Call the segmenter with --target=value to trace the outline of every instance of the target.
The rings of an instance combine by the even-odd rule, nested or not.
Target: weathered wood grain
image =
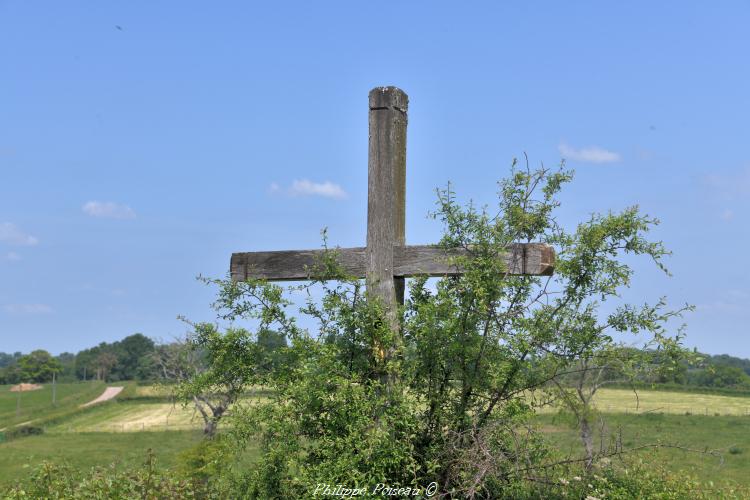
[[[406,243],[405,233],[406,213],[406,162],[408,115],[408,97],[403,91],[393,88],[393,95],[390,99],[390,104],[393,108],[392,121],[393,132],[391,136],[392,143],[392,179],[393,201],[393,222],[394,238],[393,242],[395,247],[404,247]],[[405,277],[394,276],[394,283],[396,299],[399,304],[404,304],[405,284]],[[370,104],[372,113],[374,105],[381,105],[380,98],[389,92],[379,92],[377,96],[372,96]]]
[[[240,253],[232,253],[230,267],[230,274],[233,281],[242,281],[249,278],[254,279],[262,279],[270,281],[297,281],[310,279],[315,267],[322,259],[325,250],[309,250],[271,251]],[[365,247],[337,249],[337,261],[347,274],[361,278],[365,276]]]
[[[470,251],[463,249],[444,249],[440,247],[431,245],[413,245],[401,247],[394,247],[394,275],[406,277],[421,275],[436,276],[459,275],[464,271],[451,262],[453,257],[460,256],[470,256]],[[538,275],[542,276],[551,275],[554,269],[554,250],[550,245],[534,243],[521,243],[512,245],[497,258],[503,262],[507,275]]]
[[[297,251],[277,251],[238,253],[232,255],[230,267],[232,280],[241,281],[249,278],[273,281],[308,280],[316,265],[322,259],[324,250],[301,250]],[[463,271],[450,263],[451,257],[457,255],[467,255],[466,251],[456,249],[447,251],[437,246],[425,245],[414,245],[410,246],[394,246],[392,253],[393,277],[404,278],[420,275],[437,276],[458,275]],[[519,243],[511,246],[506,253],[498,256],[504,262],[508,275],[533,275],[548,276],[554,272],[555,252],[550,245],[536,243]],[[366,276],[366,249],[362,247],[352,248],[336,249],[337,262],[349,275],[361,278]]]
[[[401,320],[398,314],[398,303],[403,302],[404,280],[393,275],[393,250],[395,245],[403,245],[405,241],[405,167],[408,98],[404,92],[395,87],[380,87],[370,90],[369,97],[368,191],[367,242],[365,257],[365,273],[367,300],[379,302],[383,308],[385,322],[393,333],[399,332]],[[373,349],[379,359],[381,370],[393,356],[400,342],[396,341],[389,345],[380,345],[376,342]],[[382,371],[378,377],[388,388],[392,387],[395,375],[389,371]]]
[[[404,182],[398,182],[405,173],[406,121],[408,98],[404,92],[395,87],[378,87],[371,90],[369,94],[368,192],[366,267],[365,277],[368,297],[379,299],[383,305],[385,314],[392,331],[398,331],[400,322],[396,314],[398,300],[393,271],[393,247],[399,243],[403,244],[405,232],[404,227]]]

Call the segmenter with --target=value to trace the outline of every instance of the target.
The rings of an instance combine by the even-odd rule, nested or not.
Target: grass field
[[[94,399],[102,393],[105,387],[103,382],[92,381],[83,383],[61,383],[56,386],[56,406],[52,406],[52,384],[44,384],[42,389],[18,393],[10,391],[11,385],[0,385],[0,429],[28,421],[42,419],[75,411],[79,405]],[[20,398],[20,411],[17,410]]]
[[[621,434],[623,449],[629,449],[650,444],[659,444],[697,450],[691,451],[669,447],[639,451],[636,455],[648,461],[655,461],[675,472],[686,471],[706,482],[711,481],[715,483],[733,482],[750,487],[750,417],[731,416],[677,415],[651,413],[631,415],[615,414],[603,414],[603,427],[598,427],[596,448],[603,442],[605,449],[617,435]],[[541,414],[538,418],[547,437],[563,454],[578,457],[582,455],[582,448],[578,434],[567,417]],[[706,450],[716,450],[718,455],[707,454]]]
[[[117,462],[123,467],[143,462],[148,448],[154,449],[159,464],[168,468],[177,463],[180,452],[195,445],[201,438],[202,419],[194,411],[168,402],[169,388],[125,383],[127,389],[113,401],[83,409],[79,405],[97,397],[104,389],[104,383],[58,384],[58,407],[51,407],[51,393],[48,386],[41,390],[22,393],[22,407],[28,409],[19,416],[15,415],[16,394],[8,392],[8,386],[0,387],[0,427],[30,420],[39,421],[46,431],[44,435],[21,438],[0,444],[0,487],[27,475],[31,469],[45,460],[58,461],[83,468]],[[670,448],[637,452],[645,460],[655,460],[674,471],[688,471],[705,481],[734,482],[750,487],[750,415],[750,398],[660,391],[638,391],[638,406],[634,392],[622,389],[601,389],[595,402],[602,412],[604,443],[619,433],[626,448],[655,443],[674,444],[693,449],[718,449],[724,458]],[[540,427],[563,455],[581,456],[581,447],[576,432],[567,418],[550,409],[538,416]],[[247,402],[267,396],[259,390],[255,395],[246,397]],[[248,450],[250,460],[257,450]]]
[[[594,405],[599,411],[609,413],[656,413],[706,415],[723,415],[746,416],[750,415],[750,397],[702,394],[649,390],[638,390],[637,393],[627,389],[605,389],[598,390],[594,399]],[[546,407],[541,410],[542,414],[556,412],[556,408]]]
[[[17,439],[0,445],[0,489],[28,476],[31,470],[45,460],[68,465],[85,470],[95,466],[107,466],[113,463],[125,467],[144,463],[148,449],[152,449],[155,454],[158,465],[168,467],[175,465],[180,452],[197,444],[202,438],[202,431],[165,431],[161,432],[127,433],[106,433],[102,432],[78,434],[70,433],[47,434]]]
[[[169,389],[159,386],[134,386],[130,392],[136,399],[135,401],[126,400],[98,406],[88,411],[77,414],[50,427],[48,432],[114,432],[176,430],[187,430],[201,427],[201,417],[192,409],[164,401]],[[624,389],[601,389],[594,400],[598,410],[608,413],[664,413],[684,415],[687,413],[705,415],[750,415],[750,398],[728,396],[659,391],[638,391],[638,396],[632,391]],[[555,408],[544,408],[543,413],[557,412]]]
[[[136,397],[167,397],[171,395],[173,390],[173,387],[165,385],[139,385],[135,387],[134,393]]]
[[[49,427],[46,431],[51,433],[72,432],[128,432],[201,429],[203,424],[202,417],[190,408],[184,408],[178,404],[159,402],[152,403],[141,400],[117,402],[116,400],[107,404],[98,405],[88,411],[79,414]]]

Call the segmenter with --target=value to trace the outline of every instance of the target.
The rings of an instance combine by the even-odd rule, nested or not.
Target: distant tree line
[[[178,340],[168,343],[157,343],[139,332],[112,343],[103,342],[96,346],[82,350],[75,354],[67,352],[54,356],[42,349],[35,350],[27,354],[0,352],[0,384],[14,384],[24,382],[49,382],[55,372],[58,381],[65,382],[89,380],[101,380],[109,382],[123,380],[171,380],[178,383],[183,377],[174,375],[175,359],[182,359],[175,354],[185,351],[185,340]],[[659,352],[652,352],[645,358],[655,365],[671,366],[670,370],[650,370],[648,376],[637,378],[638,382],[671,386],[680,385],[689,388],[724,389],[750,391],[750,359],[738,358],[726,354],[714,355],[695,353],[696,362],[690,363],[684,360],[676,364],[662,363]],[[277,364],[274,353],[280,346],[286,345],[286,339],[276,332],[267,331],[258,336],[257,343],[268,358],[268,363]],[[627,378],[615,368],[603,373],[603,377],[615,381]],[[200,371],[203,360],[199,353],[191,360],[190,372]]]
[[[205,361],[202,351],[187,339],[180,339],[167,343],[157,343],[139,332],[112,343],[103,342],[96,346],[82,350],[75,354],[67,352],[54,356],[45,350],[39,349],[26,354],[19,352],[11,354],[0,352],[0,384],[35,383],[50,382],[54,373],[59,382],[98,380],[109,382],[124,380],[157,380],[169,382],[179,382],[204,369]],[[286,345],[286,339],[280,334],[266,330],[259,335],[256,341],[268,369],[277,362],[274,353],[279,347]]]
[[[130,380],[147,380],[155,378],[156,366],[153,359],[156,343],[151,339],[137,332],[117,342],[109,343],[103,342],[94,347],[82,350],[76,354],[64,352],[56,356],[51,355],[48,351],[39,349],[27,354],[16,352],[11,355],[0,351],[0,384],[14,384],[22,382],[49,382],[55,372],[58,381],[67,382],[82,380],[100,380],[107,381]]]
[[[711,355],[694,352],[689,356],[676,362],[666,358],[665,353],[658,351],[642,351],[632,348],[620,348],[613,356],[617,359],[638,359],[641,367],[630,366],[630,370],[625,370],[622,364],[614,363],[596,367],[598,380],[608,384],[625,383],[623,384],[639,383],[674,388],[681,386],[687,389],[712,389],[733,390],[745,392],[750,391],[750,360],[731,356],[726,354]],[[566,381],[571,384],[576,378],[576,371]]]
[[[690,387],[711,388],[734,389],[746,391],[750,389],[750,360],[731,356],[726,354],[716,355],[698,354],[700,361],[694,365],[682,361],[672,372],[662,373],[652,382],[677,384]]]

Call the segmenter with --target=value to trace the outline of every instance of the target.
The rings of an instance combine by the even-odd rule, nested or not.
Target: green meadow
[[[745,416],[683,415],[652,413],[638,414],[602,414],[597,426],[595,448],[606,450],[620,443],[625,450],[644,447],[632,455],[645,461],[657,463],[675,472],[685,472],[707,483],[732,483],[750,487],[750,417]],[[581,455],[581,442],[570,415],[539,415],[538,421],[547,438],[560,451],[561,455],[575,457]]]
[[[52,384],[46,384],[40,389],[21,392],[10,392],[12,385],[0,385],[0,430],[21,423],[40,420],[77,411],[80,405],[92,400],[101,394],[105,387],[104,382],[92,381],[90,382],[67,383],[56,384],[56,404],[52,405]]]
[[[160,432],[136,432],[46,433],[42,435],[16,439],[0,445],[0,489],[26,478],[33,468],[45,461],[68,465],[83,469],[99,466],[129,467],[143,463],[149,450],[153,451],[157,462],[160,466],[171,467],[176,465],[180,453],[199,443],[202,438],[202,431],[162,431]]]
[[[25,478],[34,467],[47,460],[83,468],[98,466],[128,467],[143,462],[149,449],[155,454],[158,464],[168,468],[178,466],[181,453],[195,446],[202,438],[202,420],[193,410],[170,402],[165,388],[125,383],[127,389],[114,400],[87,408],[79,406],[97,397],[106,387],[101,382],[57,385],[57,406],[51,406],[51,388],[21,393],[21,413],[16,415],[17,394],[9,392],[9,386],[0,386],[0,430],[30,421],[44,429],[44,434],[8,440],[0,444],[0,488]],[[637,400],[634,392],[621,389],[604,389],[599,391],[595,403],[601,414],[597,429],[597,445],[605,449],[617,441],[626,449],[659,444],[634,452],[634,456],[646,461],[655,461],[677,472],[686,472],[706,482],[739,484],[750,487],[750,398],[660,391],[638,391]],[[538,426],[563,457],[578,457],[581,453],[580,441],[570,417],[550,409],[537,416]],[[246,463],[254,459],[257,450],[249,450]]]
[[[623,413],[627,414],[636,413],[660,413],[686,415],[737,416],[750,416],[750,397],[744,396],[735,396],[655,390],[640,390],[616,389],[604,388],[597,391],[594,398],[594,406],[598,411],[606,413]],[[546,407],[541,409],[542,413],[557,412],[555,408]]]

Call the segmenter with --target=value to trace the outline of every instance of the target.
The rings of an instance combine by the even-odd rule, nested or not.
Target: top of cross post
[[[394,86],[386,86],[384,87],[376,87],[371,90],[369,94],[369,107],[371,110],[384,109],[395,109],[404,113],[406,113],[408,109],[408,97],[406,93],[400,89]]]

